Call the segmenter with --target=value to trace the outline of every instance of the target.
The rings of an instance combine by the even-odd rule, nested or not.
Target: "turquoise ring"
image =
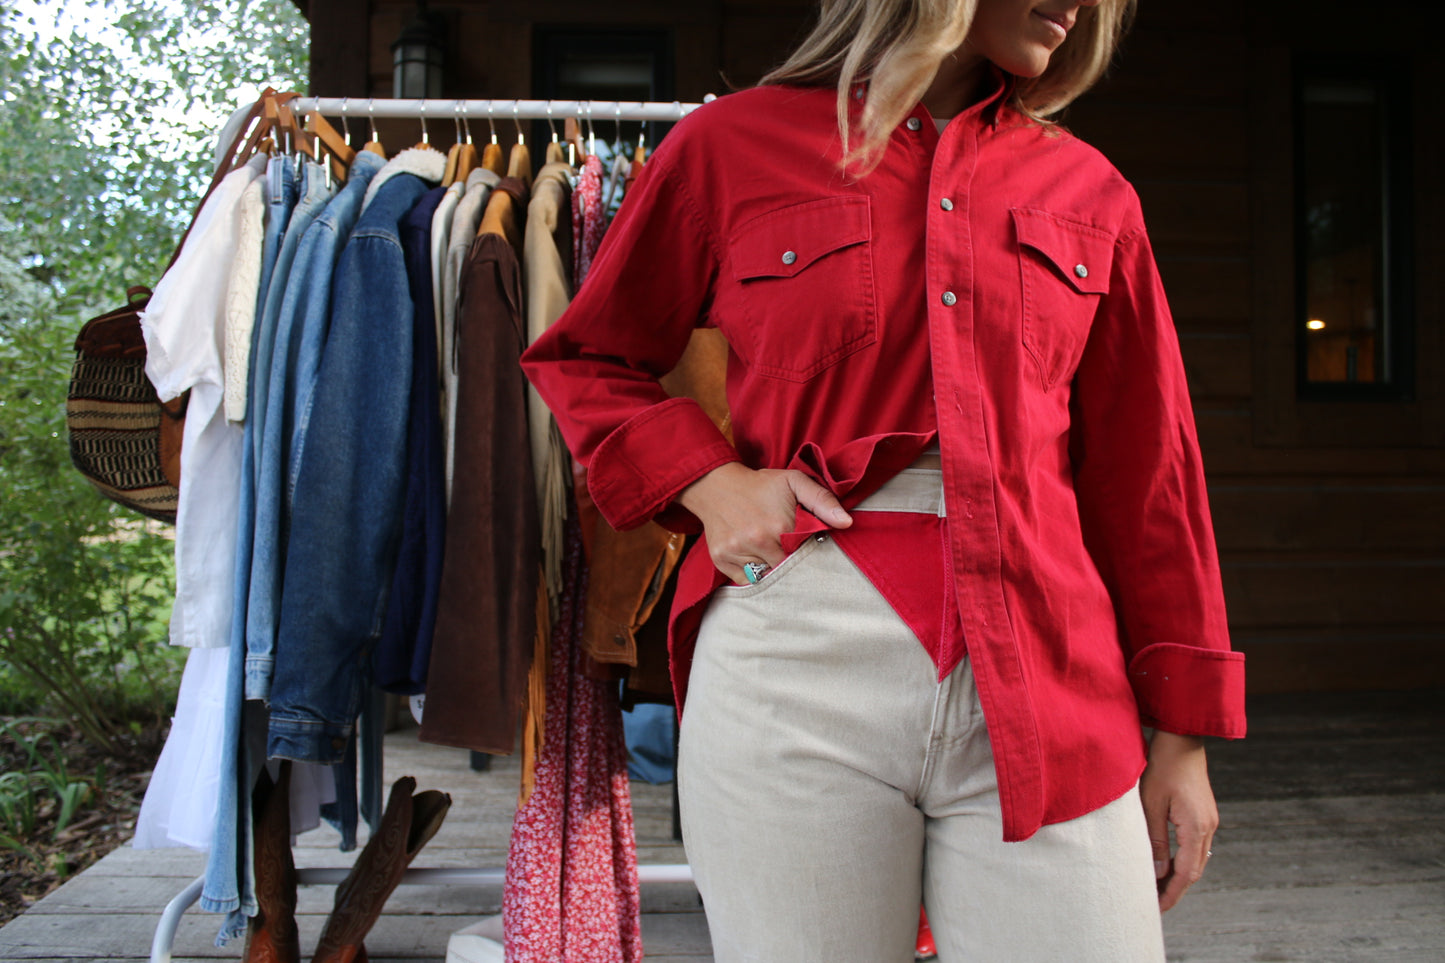
[[[759,562],[748,562],[742,566],[745,577],[750,584],[757,584],[769,568],[770,566],[765,563]]]

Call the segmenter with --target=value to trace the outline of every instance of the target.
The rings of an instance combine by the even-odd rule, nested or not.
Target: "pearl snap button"
[[[943,304],[950,307],[954,306],[957,301],[956,295],[951,290],[943,293],[941,299]]]
[[[785,265],[791,265],[795,263],[797,259],[797,253],[791,250],[786,252],[782,256],[782,260]]]
[[[939,204],[944,211],[952,211],[954,208],[954,204],[951,199],[944,197]]]
[[[909,117],[906,123],[907,128],[911,131],[919,131],[922,125],[920,119],[916,117]]]
[[[1077,264],[1074,269],[1075,274],[1081,279],[1087,278],[1089,273],[1087,267],[1082,264]]]

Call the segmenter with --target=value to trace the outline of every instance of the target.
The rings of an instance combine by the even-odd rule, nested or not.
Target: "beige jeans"
[[[705,904],[717,963],[903,963],[911,960],[920,902],[925,902],[943,963],[1162,963],[1164,954],[1150,849],[1137,790],[1082,818],[1045,827],[1026,842],[1004,843],[992,757],[968,659],[940,683],[928,653],[830,537],[811,540],[754,585],[720,589],[701,626],[680,735],[679,782],[686,850]],[[938,486],[937,473],[909,472],[861,507],[941,511],[941,496],[929,500],[919,487]]]

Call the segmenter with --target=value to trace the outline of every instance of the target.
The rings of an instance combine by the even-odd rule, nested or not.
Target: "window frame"
[[[1416,351],[1414,297],[1415,228],[1412,201],[1414,197],[1409,73],[1397,65],[1380,59],[1303,56],[1296,58],[1292,75],[1294,294],[1295,395],[1300,401],[1325,402],[1371,401],[1378,402],[1409,402],[1415,399]],[[1380,261],[1383,301],[1381,333],[1385,336],[1390,380],[1382,382],[1311,382],[1308,375],[1308,289],[1309,245],[1306,198],[1305,91],[1317,83],[1372,87],[1379,106],[1379,125],[1372,134],[1382,155],[1380,189],[1383,194]]]

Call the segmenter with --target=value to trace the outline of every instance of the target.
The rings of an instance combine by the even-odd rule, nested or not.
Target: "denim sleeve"
[[[303,412],[307,441],[297,472],[281,602],[281,623],[271,701],[267,756],[330,763],[341,760],[359,705],[364,666],[379,631],[396,550],[404,485],[408,402],[412,376],[412,304],[402,250],[393,233],[358,229],[343,251],[333,282],[330,328],[310,406]]]

